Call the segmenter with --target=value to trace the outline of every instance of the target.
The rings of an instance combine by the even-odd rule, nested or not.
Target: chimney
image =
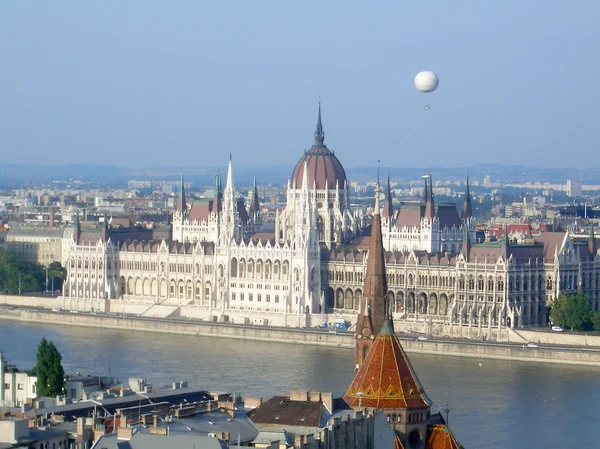
[[[321,395],[321,400],[323,404],[327,409],[329,413],[333,413],[333,393],[331,392],[322,392]]]
[[[308,391],[292,391],[290,394],[290,400],[293,401],[303,401],[305,402],[309,400],[308,393]]]
[[[309,393],[309,401],[312,402],[320,402],[321,400],[321,394],[320,392],[316,392],[312,391],[310,392]]]
[[[133,428],[123,427],[119,427],[117,430],[117,440],[130,440],[133,436]]]
[[[85,418],[82,417],[78,417],[76,423],[76,431],[77,435],[83,435],[85,428]]]
[[[127,417],[123,415],[122,414],[119,418],[119,427],[126,428],[127,426]]]
[[[158,415],[153,415],[153,427],[158,427]]]

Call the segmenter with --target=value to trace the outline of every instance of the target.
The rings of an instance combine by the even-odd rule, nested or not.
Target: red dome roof
[[[308,187],[312,189],[316,185],[316,189],[320,190],[324,190],[328,189],[332,190],[336,189],[336,185],[341,189],[345,189],[346,177],[344,168],[333,152],[328,149],[324,143],[324,134],[321,119],[321,110],[319,104],[319,111],[317,127],[315,134],[315,143],[303,156],[297,164],[293,172],[291,182],[292,188],[301,188],[303,181],[305,161],[307,163],[308,173]]]

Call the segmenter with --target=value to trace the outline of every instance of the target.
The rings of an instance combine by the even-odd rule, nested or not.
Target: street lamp
[[[18,289],[19,295],[21,295],[22,285],[21,273],[19,273],[18,280]]]
[[[45,270],[45,291],[47,295],[48,293],[48,265],[46,265]]]

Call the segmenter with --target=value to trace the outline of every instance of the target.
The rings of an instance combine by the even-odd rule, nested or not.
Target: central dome
[[[324,135],[321,118],[321,108],[319,103],[318,121],[315,136],[315,142],[311,148],[305,152],[303,156],[298,162],[293,172],[291,182],[292,188],[301,188],[303,182],[305,162],[308,167],[308,187],[312,189],[316,184],[316,189],[321,190],[335,190],[337,185],[341,189],[345,189],[346,179],[345,171],[342,165],[333,152],[328,149],[324,143]]]

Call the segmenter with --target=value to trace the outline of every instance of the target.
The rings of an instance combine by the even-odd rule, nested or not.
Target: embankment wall
[[[324,332],[295,329],[280,329],[261,326],[238,326],[219,323],[201,323],[192,321],[139,318],[122,318],[104,315],[94,315],[71,313],[60,313],[2,309],[0,313],[0,318],[18,321],[103,328],[121,330],[150,332],[156,334],[173,334],[254,340],[263,341],[349,348],[355,347],[352,333],[337,334]],[[407,352],[489,359],[514,360],[553,363],[591,365],[600,366],[600,351],[588,350],[570,350],[535,348],[517,345],[488,344],[480,343],[438,341],[434,340],[418,341],[411,339],[401,339],[402,344]]]

